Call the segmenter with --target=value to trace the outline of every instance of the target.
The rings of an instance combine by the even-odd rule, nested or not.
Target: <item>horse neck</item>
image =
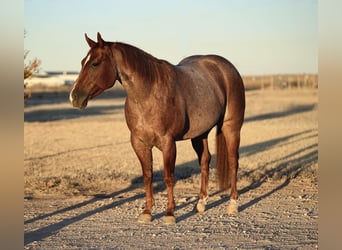
[[[168,77],[169,77],[167,72],[172,69],[172,65],[165,61],[160,60],[145,52],[133,46],[122,43],[114,43],[112,46],[114,56],[120,81],[127,94],[127,98],[142,99],[148,98],[153,91],[155,85],[161,82],[166,82]]]

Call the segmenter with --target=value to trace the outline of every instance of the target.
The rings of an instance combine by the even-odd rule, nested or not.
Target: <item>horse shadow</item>
[[[24,112],[24,122],[45,122],[63,120],[73,119],[81,117],[86,117],[102,115],[109,114],[115,114],[121,112],[124,108],[123,103],[118,105],[98,106],[87,107],[85,110],[81,110],[70,108],[42,109],[39,110],[27,111]]]
[[[54,104],[69,103],[69,97],[71,89],[71,87],[65,90],[51,91],[35,91],[31,93],[31,97],[25,101],[24,105],[27,107],[38,106],[48,104]],[[96,97],[96,99],[101,100],[120,98],[122,98],[126,97],[126,94],[122,87],[116,87],[113,89],[107,90],[105,91],[100,95]]]
[[[305,105],[295,105],[291,107],[290,107],[286,110],[282,111],[274,112],[267,113],[254,116],[250,116],[245,118],[244,121],[244,123],[256,121],[266,120],[280,118],[296,114],[307,112],[314,110],[318,106],[315,104],[307,104]]]
[[[71,105],[65,108],[57,107],[48,109],[39,107],[41,105],[52,104],[69,104],[69,96],[70,90],[67,91],[45,92],[34,92],[31,97],[25,103],[25,107],[38,107],[33,110],[28,111],[24,111],[24,122],[43,122],[63,120],[73,119],[83,117],[95,116],[122,112],[124,108],[124,104],[112,105],[100,106],[102,105],[93,106],[89,106],[84,110],[73,109]],[[104,100],[108,99],[113,100],[116,98],[125,98],[126,94],[123,89],[116,88],[115,91],[111,90],[108,90],[102,93],[100,96],[96,97],[96,100]]]

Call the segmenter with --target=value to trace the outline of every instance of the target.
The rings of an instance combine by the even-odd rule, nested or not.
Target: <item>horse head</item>
[[[89,52],[81,62],[82,67],[78,77],[74,84],[69,97],[72,104],[75,108],[83,109],[87,106],[88,100],[92,99],[100,94],[105,90],[112,87],[117,79],[117,72],[116,65],[111,47],[111,43],[104,41],[101,36],[99,32],[97,34],[97,42],[93,41],[85,33],[85,38],[90,48]]]

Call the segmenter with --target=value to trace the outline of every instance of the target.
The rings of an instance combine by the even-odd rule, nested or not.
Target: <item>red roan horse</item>
[[[163,154],[164,171],[163,175],[167,190],[168,200],[166,214],[164,218],[164,223],[171,224],[176,222],[174,215],[175,205],[173,191],[177,140],[191,139],[192,145],[197,154],[201,170],[201,185],[199,199],[196,209],[199,213],[204,211],[208,196],[207,192],[209,172],[210,154],[207,140],[208,134],[213,127],[217,126],[217,149],[216,162],[217,174],[220,190],[226,190],[231,187],[230,199],[227,210],[229,214],[238,214],[237,200],[238,196],[236,184],[237,178],[240,137],[240,131],[244,120],[245,100],[244,85],[241,77],[235,67],[228,61],[222,57],[215,55],[196,55],[185,58],[177,65],[173,65],[164,60],[160,60],[137,48],[127,44],[116,42],[105,42],[97,32],[97,43],[85,35],[86,40],[91,49],[82,61],[82,68],[70,94],[70,100],[73,106],[82,109],[86,107],[89,100],[100,94],[105,90],[112,87],[117,80],[121,83],[126,92],[125,113],[126,121],[131,134],[131,143],[141,164],[146,192],[146,203],[144,211],[138,218],[138,222],[148,222],[152,220],[151,210],[154,204],[152,185],[152,147],[157,147]]]

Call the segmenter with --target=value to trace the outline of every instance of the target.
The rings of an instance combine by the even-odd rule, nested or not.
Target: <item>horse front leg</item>
[[[174,214],[175,207],[174,194],[173,196],[174,180],[174,174],[176,155],[176,146],[175,141],[171,139],[167,139],[165,143],[164,143],[162,147],[164,166],[164,171],[163,175],[167,190],[168,200],[166,213],[163,219],[164,223],[167,224],[175,224],[176,222]]]
[[[152,213],[151,215],[153,204],[154,206],[154,201],[152,185],[153,172],[152,163],[153,165],[152,156],[152,147],[148,146],[145,144],[140,140],[132,136],[131,135],[131,140],[132,146],[141,164],[144,181],[146,196],[146,201],[145,208],[142,214],[141,213],[138,219],[138,222],[146,223],[151,221],[152,219]]]

